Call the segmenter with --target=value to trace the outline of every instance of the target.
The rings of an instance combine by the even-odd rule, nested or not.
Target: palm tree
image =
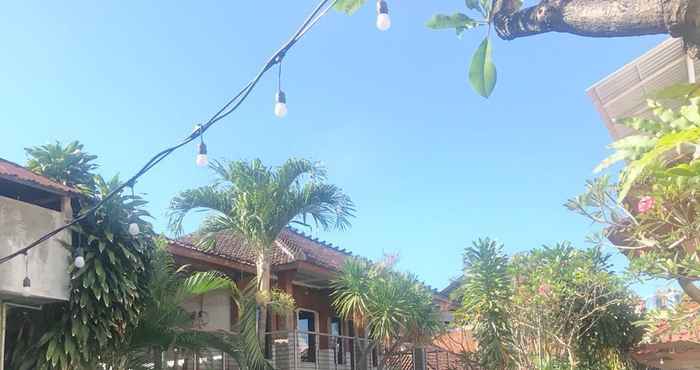
[[[197,238],[202,247],[214,245],[216,235],[222,232],[231,233],[241,237],[244,242],[257,253],[256,270],[258,297],[260,316],[258,331],[260,342],[264,340],[267,310],[270,294],[270,282],[271,254],[275,240],[284,229],[292,223],[307,225],[307,220],[311,218],[317,227],[324,229],[345,229],[350,226],[349,220],[354,214],[354,205],[350,198],[337,186],[325,183],[325,170],[312,162],[301,159],[290,159],[278,168],[266,167],[259,159],[254,161],[213,162],[211,167],[218,176],[218,180],[212,185],[184,191],[173,199],[170,206],[170,227],[176,234],[181,235],[183,219],[193,210],[208,210],[213,212],[201,225]]]
[[[213,349],[225,352],[236,360],[241,368],[260,369],[269,369],[262,350],[257,341],[256,328],[256,305],[254,289],[240,289],[230,279],[218,272],[212,271],[188,273],[188,265],[177,267],[165,247],[165,241],[159,241],[152,265],[152,274],[149,283],[149,303],[140,318],[138,326],[130,333],[128,341],[111,353],[103,355],[102,359],[106,367],[114,370],[131,369],[163,369],[163,353],[174,350],[184,354],[201,354]],[[239,320],[233,332],[220,331],[216,332],[206,331],[198,329],[195,324],[196,317],[182,307],[185,302],[199,296],[219,289],[228,289],[238,307]],[[272,306],[279,312],[284,313],[293,311],[293,302],[287,297],[277,297]]]
[[[430,343],[434,337],[442,331],[443,327],[438,311],[433,302],[432,292],[413,275],[394,270],[389,263],[373,264],[365,260],[351,259],[346,260],[338,275],[332,282],[332,304],[340,316],[363,328],[372,341],[356,346],[359,350],[357,363],[359,369],[365,369],[367,364],[367,356],[379,346],[383,353],[383,360],[378,364],[380,368],[391,364],[404,345],[420,346]]]

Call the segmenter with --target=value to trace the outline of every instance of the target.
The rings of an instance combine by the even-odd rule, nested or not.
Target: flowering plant
[[[603,226],[603,237],[593,238],[598,242],[611,242],[629,257],[631,270],[643,277],[677,279],[684,291],[696,302],[700,302],[700,290],[692,282],[700,278],[700,259],[697,252],[700,241],[700,208],[698,202],[700,190],[700,84],[675,85],[660,92],[655,100],[649,100],[648,105],[655,118],[637,117],[617,121],[636,133],[625,137],[610,145],[616,151],[598,166],[595,171],[601,171],[620,161],[627,161],[615,178],[615,182],[607,174],[588,182],[586,193],[568,201],[565,206]]]

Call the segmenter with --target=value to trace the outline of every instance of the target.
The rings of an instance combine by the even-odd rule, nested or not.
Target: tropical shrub
[[[567,242],[518,254],[509,260],[503,252],[502,245],[484,238],[465,250],[464,271],[460,287],[453,293],[461,304],[457,316],[459,324],[470,326],[478,342],[477,356],[483,368],[496,369],[527,368],[532,369],[629,369],[633,366],[627,355],[628,350],[641,339],[641,333],[633,324],[638,318],[634,313],[634,298],[621,279],[613,274],[606,255],[597,248],[583,250],[577,249]]]
[[[130,332],[124,345],[114,349],[101,358],[108,369],[114,370],[165,369],[167,364],[162,360],[165,352],[176,352],[183,358],[206,355],[210,350],[217,350],[227,354],[238,363],[240,368],[253,369],[270,369],[270,365],[264,358],[264,353],[257,340],[256,327],[256,315],[255,287],[253,283],[247,288],[241,289],[224,274],[214,271],[192,271],[188,265],[180,266],[176,265],[171,254],[167,250],[167,241],[159,238],[151,267],[152,269],[148,287],[149,295],[147,304],[141,315],[138,325]],[[237,305],[238,319],[232,332],[224,331],[204,331],[196,325],[197,316],[183,308],[186,301],[217,290],[229,290],[232,300]],[[277,292],[271,305],[277,313],[288,313],[294,310],[294,301],[290,296]]]
[[[508,257],[504,254],[502,245],[486,237],[473,243],[473,247],[465,249],[463,260],[464,267],[462,284],[456,293],[460,306],[457,312],[457,319],[464,324],[471,324],[474,337],[479,344],[478,357],[482,367],[492,369],[504,369],[512,367],[514,347],[513,334],[508,311],[513,295],[513,289],[511,277],[508,271]]]
[[[120,194],[105,203],[103,207],[80,223],[74,228],[72,245],[65,246],[72,250],[73,254],[84,253],[85,266],[79,270],[73,266],[66,273],[71,275],[71,294],[68,302],[45,305],[41,311],[20,311],[11,321],[20,327],[15,336],[9,340],[14,343],[8,359],[9,368],[21,370],[30,369],[93,369],[100,360],[100,355],[124,344],[128,335],[137,325],[148,295],[149,267],[152,253],[152,230],[150,224],[140,219],[148,214],[140,208],[146,203],[139,196]],[[95,175],[93,195],[103,197],[120,184],[116,177],[107,182]],[[130,223],[138,223],[141,233],[135,236],[127,232]],[[79,202],[87,208],[95,199],[87,196]]]
[[[433,293],[413,275],[394,270],[391,263],[381,263],[375,264],[365,260],[352,258],[346,260],[339,274],[332,282],[332,304],[337,313],[346,320],[352,320],[359,329],[364,329],[371,342],[360,343],[357,363],[360,367],[366,364],[365,360],[372,350],[379,349],[382,353],[382,361],[386,361],[407,346],[428,344],[442,329],[439,313],[433,302]]]

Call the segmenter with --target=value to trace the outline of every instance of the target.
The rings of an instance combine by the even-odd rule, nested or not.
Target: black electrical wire
[[[335,4],[339,0],[321,0],[289,40],[272,55],[253,79],[248,83],[213,115],[207,122],[196,129],[179,143],[163,150],[154,156],[135,174],[100,200],[92,207],[83,212],[69,223],[54,230],[44,235],[25,247],[4,257],[0,258],[0,265],[20,255],[26,255],[28,251],[83,220],[96,211],[109,200],[138,179],[176,150],[188,144],[202,135],[214,124],[231,114],[243,103],[266,72],[270,70],[274,65],[280,63],[286,54]]]

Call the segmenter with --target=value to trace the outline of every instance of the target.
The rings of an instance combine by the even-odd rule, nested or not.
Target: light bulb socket
[[[31,281],[29,277],[28,276],[24,278],[23,283],[23,288],[30,288],[31,286]]]
[[[201,155],[207,155],[207,147],[205,143],[203,142],[202,142],[198,144],[198,154]]]
[[[380,0],[378,1],[377,2],[377,13],[380,14],[388,14],[389,12],[389,10],[387,2],[384,0]]]
[[[280,90],[276,93],[276,102],[278,103],[282,103],[286,104],[286,95],[284,91]]]

